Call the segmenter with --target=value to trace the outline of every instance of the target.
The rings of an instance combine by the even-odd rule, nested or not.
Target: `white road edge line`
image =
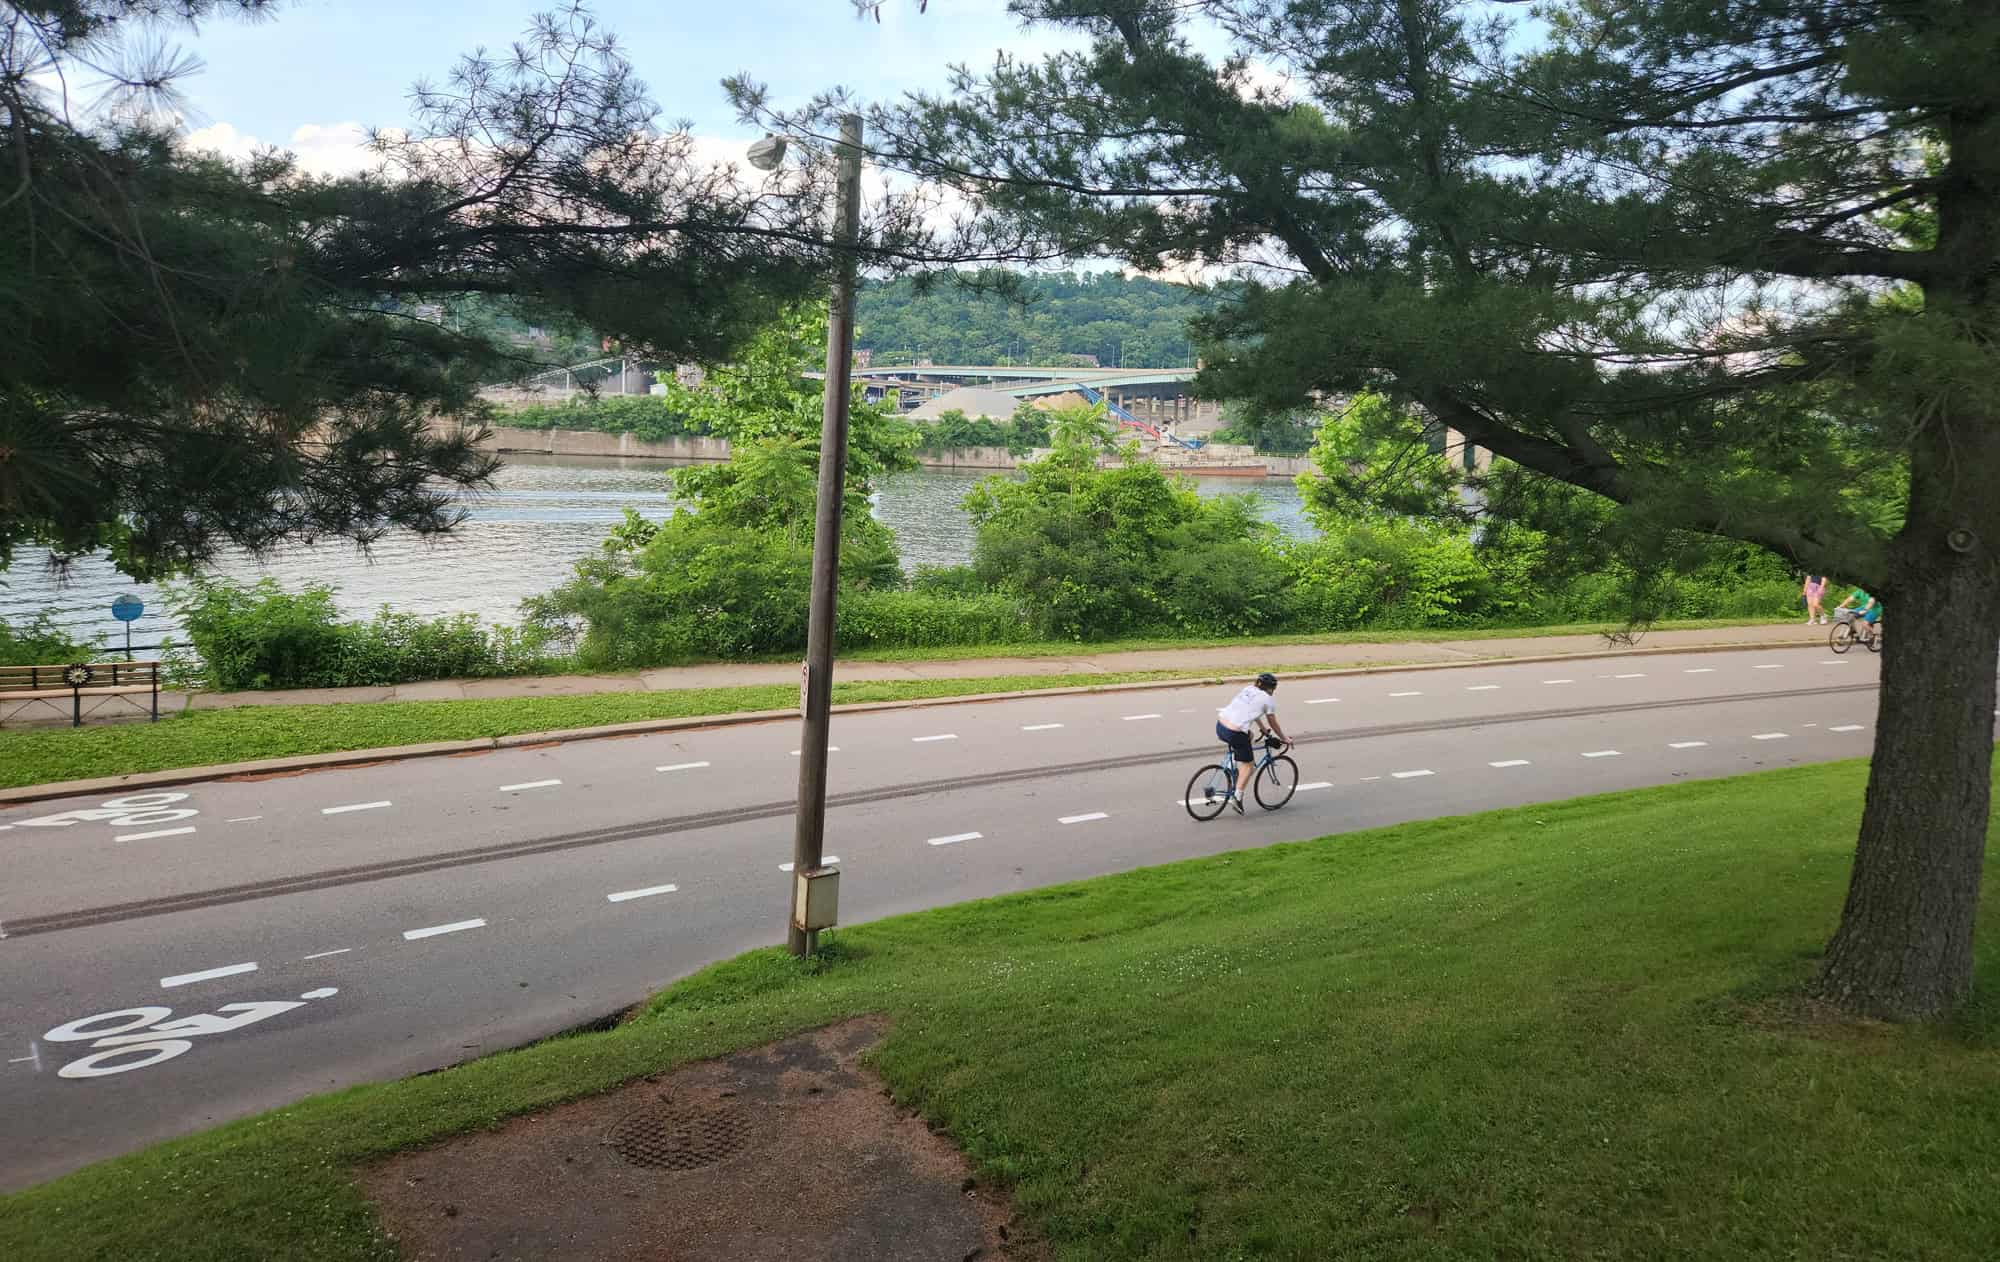
[[[190,973],[160,978],[160,984],[163,989],[172,988],[218,978],[257,971],[258,965],[254,962],[247,962]]]
[[[1682,749],[1706,747],[1709,742],[1697,740],[1669,742],[1668,749]]]
[[[1041,731],[1059,729],[1065,726],[1061,723],[1044,723],[1040,724],[1024,725],[1021,728],[1022,731]]]
[[[972,840],[981,839],[983,835],[978,832],[965,833],[927,839],[927,844],[934,847],[954,844]]]
[[[1600,750],[1581,753],[1582,757],[1591,759],[1620,756],[1620,751],[1614,750]]]
[[[823,855],[821,861],[823,865],[838,865],[841,861],[838,855]],[[795,866],[795,862],[789,862],[779,865],[779,871],[787,873],[793,872]]]
[[[1863,730],[1864,725],[1852,724],[1828,727],[1827,731],[1844,733]]]
[[[1398,779],[1406,779],[1431,776],[1435,774],[1431,769],[1416,769],[1391,773],[1392,777]]]
[[[1507,768],[1531,765],[1531,761],[1524,759],[1512,759],[1508,760],[1492,761],[1487,764],[1493,768]]]
[[[325,808],[320,809],[323,815],[331,815],[392,807],[392,801],[383,800],[374,802],[351,804]]]
[[[176,828],[157,830],[115,836],[113,840],[118,843],[137,841],[172,836],[191,834],[197,831],[192,825]]]
[[[350,952],[354,949],[352,948],[341,948],[333,950],[327,951],[312,954],[302,957],[302,960],[313,960]]]
[[[486,927],[487,921],[482,918],[406,931],[401,935],[406,941],[410,941],[462,931]]]
[[[1058,821],[1060,824],[1067,825],[1106,819],[1109,815],[1105,812],[1094,812],[1072,816],[1060,817]]]
[[[678,887],[672,883],[657,886],[611,893],[606,896],[607,901],[615,903],[676,892]]]
[[[947,733],[934,735],[915,737],[911,739],[913,743],[927,743],[943,741],[949,741],[959,739],[956,734]]]
[[[504,793],[515,792],[560,786],[563,782],[559,779],[548,779],[539,781],[520,783],[500,786],[498,791]]]
[[[1787,739],[1789,734],[1782,732],[1767,732],[1769,733],[1752,734],[1751,739],[1759,741],[1765,741],[1781,739]]]
[[[699,761],[685,763],[657,766],[655,770],[660,773],[665,773],[707,768],[712,764],[707,761]]]

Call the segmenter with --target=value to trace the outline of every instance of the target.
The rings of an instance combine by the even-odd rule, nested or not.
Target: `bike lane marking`
[[[160,978],[160,986],[164,989],[174,988],[199,982],[257,971],[259,965],[255,962],[246,962],[189,973]]]
[[[402,935],[406,942],[463,931],[486,927],[487,923],[483,917],[449,924],[404,931]]]

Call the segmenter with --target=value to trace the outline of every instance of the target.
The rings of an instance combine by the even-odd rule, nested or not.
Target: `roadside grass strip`
[[[369,1160],[854,1015],[881,1014],[888,1029],[871,1062],[897,1101],[964,1146],[980,1181],[1012,1195],[1017,1237],[1060,1258],[1229,1258],[1653,1257],[1676,1251],[1736,1259],[2000,1256],[1995,1137],[2000,1125],[2000,865],[1988,865],[1974,968],[1983,998],[1945,1027],[1845,1021],[1797,997],[1839,917],[1867,767],[1851,761],[1429,821],[1185,861],[835,930],[810,961],[759,949],[674,983],[611,1031],[568,1036],[400,1082],[353,1087],[141,1152],[0,1200],[0,1254],[13,1262],[84,1258],[379,1259],[396,1256],[354,1180]]]

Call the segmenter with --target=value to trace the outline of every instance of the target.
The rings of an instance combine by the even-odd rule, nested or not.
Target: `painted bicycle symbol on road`
[[[154,792],[129,795],[108,800],[93,808],[80,808],[37,818],[11,821],[13,827],[69,827],[81,823],[100,822],[115,827],[137,827],[172,823],[199,815],[199,810],[175,805],[188,799],[189,794],[177,792]]]
[[[303,993],[297,1001],[244,1002],[225,1004],[212,1013],[200,1013],[171,1020],[172,1008],[148,1005],[94,1014],[65,1023],[46,1032],[42,1038],[49,1043],[88,1043],[94,1051],[61,1067],[57,1076],[70,1079],[99,1078],[151,1067],[181,1055],[193,1048],[195,1038],[233,1032],[305,1006],[305,1002],[334,996],[338,988],[325,987]]]

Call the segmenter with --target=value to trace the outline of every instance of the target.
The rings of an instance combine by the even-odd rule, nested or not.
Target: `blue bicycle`
[[[1223,762],[1202,767],[1190,781],[1183,801],[1188,813],[1198,821],[1211,820],[1221,813],[1236,794],[1238,764],[1232,749],[1226,752]],[[1266,737],[1256,767],[1252,788],[1256,801],[1266,810],[1276,810],[1286,804],[1297,790],[1299,768],[1290,757],[1280,752],[1287,745],[1275,737]]]

